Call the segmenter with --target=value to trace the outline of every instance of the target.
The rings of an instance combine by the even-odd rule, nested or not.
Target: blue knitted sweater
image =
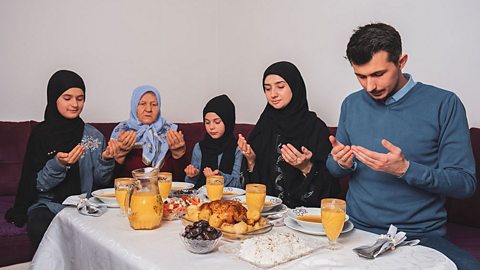
[[[339,177],[350,174],[349,189],[347,196],[347,212],[354,224],[358,228],[376,233],[385,233],[391,223],[409,235],[433,235],[444,236],[446,232],[445,226],[447,215],[444,205],[446,196],[461,198],[471,196],[476,189],[475,167],[465,110],[459,98],[451,92],[418,82],[402,99],[387,105],[372,99],[364,89],[350,95],[343,101],[336,139],[346,145],[358,145],[374,151],[384,153],[388,152],[381,144],[381,139],[386,139],[395,145],[401,148],[406,158],[410,163],[408,170],[401,178],[386,173],[374,171],[357,160],[356,170],[343,169],[329,156],[326,166],[333,175]]]

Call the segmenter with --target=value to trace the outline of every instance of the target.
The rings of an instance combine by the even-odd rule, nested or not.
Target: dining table
[[[181,220],[163,220],[159,228],[152,230],[133,230],[130,226],[127,217],[123,216],[119,208],[111,208],[99,217],[88,216],[80,214],[75,207],[67,207],[56,215],[45,234],[28,269],[77,269],[81,270],[92,269],[206,269],[210,270],[221,269],[258,269],[257,267],[239,258],[238,254],[225,252],[230,245],[239,245],[239,240],[221,240],[218,247],[212,252],[205,254],[195,254],[188,251],[183,244],[180,234],[185,228]],[[373,259],[360,258],[352,249],[361,245],[370,244],[376,241],[379,235],[353,228],[354,229],[341,235],[338,240],[343,248],[336,250],[330,250],[326,248],[320,248],[307,255],[277,266],[273,269],[432,269],[438,270],[457,269],[454,263],[443,254],[433,249],[419,245],[413,246],[403,246],[387,252]],[[271,231],[288,231],[316,241],[324,241],[326,246],[328,239],[324,236],[314,236],[295,231],[285,226],[275,226]]]

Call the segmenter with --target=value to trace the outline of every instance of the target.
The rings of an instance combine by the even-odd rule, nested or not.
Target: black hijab
[[[205,115],[210,112],[216,113],[222,120],[225,126],[225,131],[222,137],[214,140],[207,132],[202,141],[198,142],[202,153],[202,159],[199,177],[196,183],[197,188],[205,184],[206,180],[202,170],[206,167],[210,167],[212,170],[219,169],[222,173],[231,174],[235,159],[235,152],[237,145],[233,131],[235,126],[235,107],[232,101],[228,97],[227,95],[221,95],[211,99],[206,105],[203,111],[203,120],[205,124]],[[218,166],[218,155],[223,153],[222,158],[220,162],[220,166]]]
[[[65,70],[60,70],[53,74],[48,83],[47,90],[47,104],[44,116],[44,121],[35,126],[30,135],[23,164],[22,171],[14,207],[8,210],[5,216],[6,220],[20,227],[24,225],[27,219],[27,211],[29,207],[37,201],[37,196],[36,183],[37,173],[45,167],[46,162],[55,157],[58,152],[70,152],[77,144],[81,143],[84,129],[84,121],[79,117],[72,119],[67,119],[60,114],[57,108],[57,99],[66,91],[71,88],[78,88],[82,89],[85,95],[85,85],[81,77],[77,74],[71,71]],[[80,193],[80,176],[78,162],[67,171],[65,179],[58,185],[52,189],[54,196],[54,201],[60,203],[66,198],[71,195]]]
[[[268,102],[256,125],[249,137],[248,141],[256,153],[256,158],[254,170],[257,179],[251,179],[254,181],[266,184],[268,194],[275,195],[274,189],[276,173],[274,168],[276,160],[271,160],[276,157],[279,145],[287,142],[293,145],[297,149],[301,152],[301,145],[306,147],[314,153],[310,161],[315,162],[326,159],[326,151],[330,151],[327,144],[325,149],[319,149],[318,141],[316,132],[321,129],[324,132],[328,132],[324,123],[318,118],[314,112],[309,111],[308,103],[306,97],[306,87],[300,72],[295,65],[289,62],[282,61],[273,64],[266,69],[263,76],[262,87],[267,76],[273,74],[282,77],[288,84],[292,92],[292,98],[288,105],[281,109],[275,109]],[[290,178],[296,177],[300,172],[292,166],[287,166],[288,171],[284,172]],[[324,125],[319,128],[320,123]]]

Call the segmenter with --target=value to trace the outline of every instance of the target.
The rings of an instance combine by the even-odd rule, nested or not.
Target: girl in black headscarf
[[[48,83],[47,90],[47,105],[43,122],[34,127],[30,135],[23,164],[21,176],[14,207],[8,210],[5,216],[6,220],[20,227],[27,223],[27,230],[29,236],[37,247],[52,219],[63,207],[62,203],[68,196],[83,193],[90,193],[94,185],[99,186],[110,184],[114,165],[113,156],[118,152],[118,145],[112,140],[107,148],[103,135],[91,125],[85,124],[79,116],[83,109],[85,98],[85,85],[81,77],[72,71],[61,70],[53,74]]]
[[[238,149],[235,137],[233,132],[235,125],[235,107],[231,100],[225,95],[220,95],[212,99],[208,102],[203,110],[203,120],[205,125],[206,133],[203,140],[195,145],[192,154],[192,162],[185,169],[186,177],[184,181],[194,183],[196,188],[205,185],[206,177],[213,175],[220,175],[224,176],[224,185],[231,187],[241,187],[240,178],[240,169],[242,161],[242,155]]]
[[[338,180],[331,176],[325,166],[326,159],[332,148],[328,138],[329,134],[328,128],[322,120],[318,118],[314,112],[309,111],[306,95],[306,87],[300,72],[291,62],[277,62],[268,67],[263,76],[263,84],[264,92],[268,102],[248,140],[239,134],[238,146],[247,160],[246,183],[261,183],[267,185],[267,194],[280,197],[288,207],[307,206],[319,207],[321,198],[337,196],[340,190]]]

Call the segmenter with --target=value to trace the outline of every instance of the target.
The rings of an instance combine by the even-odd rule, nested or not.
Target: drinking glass
[[[247,184],[246,187],[246,200],[247,206],[249,211],[254,211],[260,213],[262,210],[265,202],[266,194],[266,186],[262,184]]]
[[[321,213],[322,223],[329,242],[328,249],[333,250],[340,249],[341,245],[336,242],[343,228],[345,220],[346,212],[346,203],[344,200],[333,198],[327,198],[321,200]]]
[[[168,172],[160,172],[158,175],[158,184],[161,196],[163,201],[167,200],[171,189],[172,187],[172,173]]]
[[[116,178],[114,181],[114,186],[116,199],[118,204],[120,207],[122,216],[126,216],[126,198],[129,186],[132,185],[132,184],[135,179],[133,178]]]
[[[223,195],[224,181],[224,177],[220,175],[214,175],[206,178],[206,181],[207,195],[210,201],[220,200],[221,199]]]

